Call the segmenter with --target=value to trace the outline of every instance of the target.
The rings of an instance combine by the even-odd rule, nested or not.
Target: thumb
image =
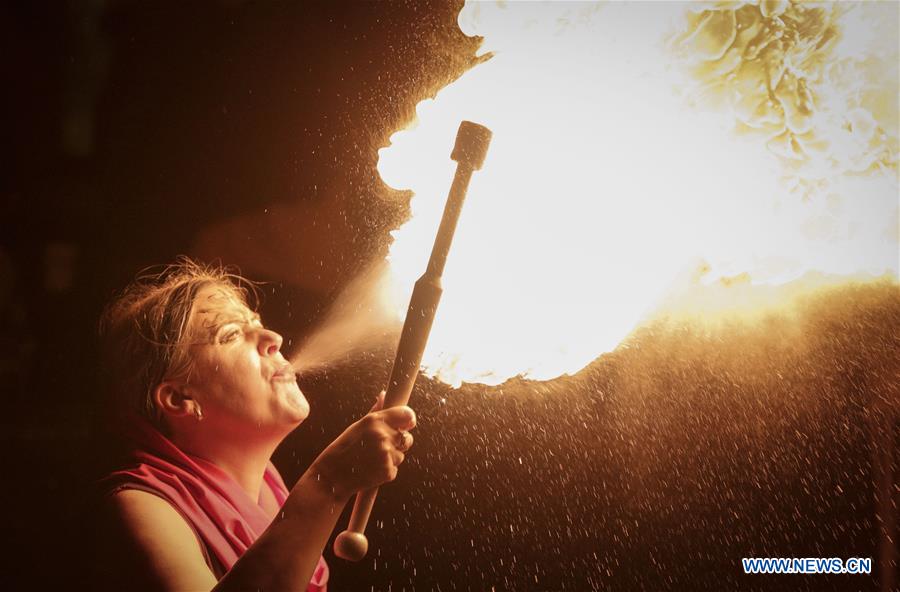
[[[378,395],[372,407],[369,411],[369,413],[375,412],[380,410],[383,408],[386,391],[382,390]]]

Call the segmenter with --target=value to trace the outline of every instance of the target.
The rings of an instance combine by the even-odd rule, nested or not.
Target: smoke
[[[395,283],[391,281],[387,261],[382,260],[372,265],[351,282],[340,294],[325,316],[290,361],[298,374],[309,374],[326,369],[351,357],[396,339],[401,325],[395,310],[398,296],[392,289]]]

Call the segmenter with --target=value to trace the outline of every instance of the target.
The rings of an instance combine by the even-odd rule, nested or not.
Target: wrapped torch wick
[[[457,162],[457,168],[426,271],[417,281],[412,294],[385,397],[384,408],[407,404],[416,379],[438,304],[442,295],[441,278],[472,173],[482,167],[492,134],[486,127],[464,120],[460,125],[451,159]],[[348,528],[335,538],[334,553],[343,559],[358,561],[366,555],[369,544],[364,532],[379,489],[372,488],[357,495]]]

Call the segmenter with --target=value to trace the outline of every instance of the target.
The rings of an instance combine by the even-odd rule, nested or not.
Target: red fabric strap
[[[184,453],[145,420],[136,418],[129,433],[134,445],[131,455],[134,463],[127,468],[111,473],[103,482],[110,492],[126,489],[131,485],[156,494],[170,502],[188,521],[201,540],[208,554],[214,558],[216,563],[227,571],[269,525],[275,516],[265,511],[257,501],[252,500],[245,490],[224,471],[206,460]],[[264,484],[270,488],[280,508],[289,494],[278,471],[270,461],[264,475]],[[326,592],[329,568],[321,556],[306,592]],[[216,573],[217,578],[224,574]]]

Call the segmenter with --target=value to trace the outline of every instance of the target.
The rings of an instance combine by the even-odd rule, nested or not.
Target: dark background
[[[0,369],[5,406],[0,429],[5,466],[6,528],[2,577],[24,589],[90,589],[90,484],[108,461],[97,391],[97,319],[104,304],[141,269],[185,253],[238,265],[252,279],[266,281],[262,314],[294,347],[354,273],[386,253],[389,231],[405,219],[409,195],[383,186],[376,173],[377,150],[412,118],[415,105],[473,65],[478,41],[464,37],[455,24],[460,2],[251,3],[247,2],[96,2],[20,2],[0,7],[6,104],[3,129],[11,139],[0,190]],[[624,347],[576,375],[543,384],[517,380],[495,388],[470,386],[458,391],[421,379],[413,404],[421,415],[416,448],[397,483],[383,490],[370,527],[371,556],[356,566],[328,557],[334,590],[877,589],[871,576],[741,576],[741,556],[879,557],[878,536],[891,519],[877,510],[876,482],[898,463],[886,454],[895,444],[900,300],[892,283],[831,290],[805,303],[794,317],[774,314],[763,324],[705,331],[689,326],[660,326],[637,332]],[[393,355],[387,347],[303,382],[314,414],[280,449],[275,459],[290,484],[340,429],[366,410],[385,381]]]

